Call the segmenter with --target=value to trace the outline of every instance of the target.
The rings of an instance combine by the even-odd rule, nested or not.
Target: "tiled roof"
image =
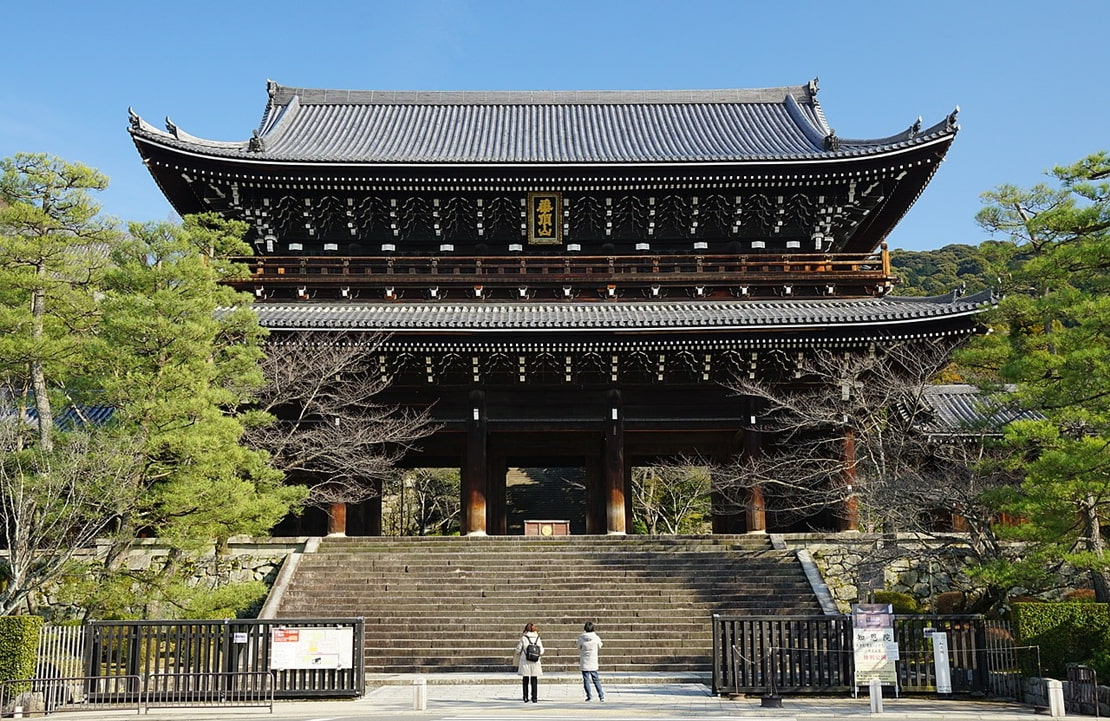
[[[912,324],[923,320],[972,315],[984,309],[993,299],[988,295],[981,294],[964,298],[949,296],[934,298],[877,298],[700,302],[547,303],[543,302],[391,303],[261,303],[254,306],[263,325],[271,329],[379,331],[393,333],[441,331],[461,331],[473,334],[512,331],[572,331],[576,333],[602,333],[661,330],[672,331],[774,331],[822,328],[864,328]]]
[[[928,405],[931,417],[924,429],[930,433],[949,435],[962,435],[976,433],[998,433],[1008,423],[1018,420],[1034,420],[1043,418],[1042,414],[1017,407],[1004,395],[985,392],[977,387],[964,384],[950,384],[926,387],[923,400]]]
[[[956,130],[952,117],[924,131],[919,124],[890,137],[872,140],[834,139],[816,97],[816,84],[751,90],[624,91],[381,92],[290,88],[270,83],[268,108],[255,138],[241,142],[214,142],[188,135],[170,123],[165,133],[133,115],[132,134],[208,155],[263,161],[353,164],[491,164],[495,163],[560,164],[620,163],[659,164],[827,159],[871,155],[951,137]]]
[[[90,405],[88,406],[67,406],[55,415],[54,423],[55,427],[65,430],[73,430],[87,425],[96,426],[103,425],[110,421],[115,412],[115,407],[103,405]],[[38,417],[37,410],[31,407],[23,410],[22,415],[23,421],[27,423],[34,423]],[[13,409],[0,413],[0,418],[14,418],[17,411]]]

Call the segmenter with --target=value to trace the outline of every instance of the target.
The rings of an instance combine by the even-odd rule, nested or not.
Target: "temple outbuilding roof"
[[[1043,420],[1044,414],[1017,406],[1013,398],[1007,395],[1013,391],[1012,386],[1002,393],[985,390],[969,384],[946,384],[926,387],[921,400],[927,405],[930,418],[922,428],[931,435],[950,436],[1000,435],[1008,424],[1021,420]]]
[[[652,164],[728,163],[841,159],[893,153],[923,145],[949,142],[956,131],[955,114],[924,130],[919,121],[890,137],[862,140],[839,138],[823,117],[815,81],[805,85],[755,89],[660,91],[361,91],[296,88],[268,83],[269,101],[261,124],[250,139],[239,142],[216,142],[189,135],[167,119],[167,131],[161,131],[132,113],[133,137],[212,156],[263,162],[343,164]]]

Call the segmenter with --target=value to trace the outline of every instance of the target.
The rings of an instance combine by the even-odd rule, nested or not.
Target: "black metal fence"
[[[83,657],[85,665],[83,676],[90,679],[86,696],[96,696],[99,679],[124,677],[155,678],[227,678],[230,673],[241,679],[266,674],[268,690],[274,698],[353,697],[363,695],[365,680],[363,618],[334,619],[231,620],[217,621],[93,621],[86,626]]]
[[[52,676],[20,680],[8,680],[0,683],[0,713],[7,717],[30,717],[65,710],[75,710],[88,711],[134,709],[137,713],[141,711],[142,682],[138,676],[126,676],[107,678],[70,677]]]
[[[849,691],[854,686],[854,666],[852,622],[849,616],[781,616],[727,617],[715,615],[713,619],[713,693],[760,693]],[[948,640],[952,693],[982,692],[997,695],[1007,695],[1020,684],[1006,675],[1012,671],[1005,656],[999,654],[1006,644],[999,642],[992,646],[988,638],[1000,635],[1000,626],[995,624],[988,635],[988,623],[980,616],[895,615],[894,634],[900,650],[896,670],[900,690],[912,693],[936,691],[936,676],[932,643],[927,631],[946,632]]]

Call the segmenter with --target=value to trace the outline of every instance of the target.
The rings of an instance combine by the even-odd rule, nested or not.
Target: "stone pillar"
[[[838,514],[838,528],[842,531],[858,531],[859,525],[858,500],[854,491],[855,467],[855,455],[854,434],[852,430],[848,429],[844,438],[843,451],[844,471],[842,477],[842,482],[847,492],[846,497]]]
[[[463,521],[461,531],[463,535],[487,535],[487,518],[486,497],[488,478],[487,439],[487,424],[484,392],[474,390],[470,395],[469,416],[466,421],[467,433],[465,456],[461,474],[462,506]]]
[[[328,535],[345,535],[346,531],[347,503],[339,502],[330,504],[327,511],[328,519]]]
[[[613,390],[608,393],[608,417],[605,422],[605,434],[603,467],[604,483],[604,495],[606,506],[606,533],[613,535],[619,535],[627,533],[626,486],[626,467],[624,457],[624,414],[622,398],[619,391]]]

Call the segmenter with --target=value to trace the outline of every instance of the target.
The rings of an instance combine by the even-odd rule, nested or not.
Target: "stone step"
[[[516,537],[386,539],[376,538],[326,538],[315,553],[304,555],[282,601],[279,617],[364,617],[364,656],[369,673],[423,673],[440,670],[504,673],[510,670],[510,654],[525,620],[538,623],[547,648],[546,670],[577,670],[577,653],[572,644],[586,618],[598,621],[607,670],[707,673],[712,642],[711,613],[807,614],[820,612],[809,583],[792,553],[771,549],[768,537],[591,537],[529,538]]]

